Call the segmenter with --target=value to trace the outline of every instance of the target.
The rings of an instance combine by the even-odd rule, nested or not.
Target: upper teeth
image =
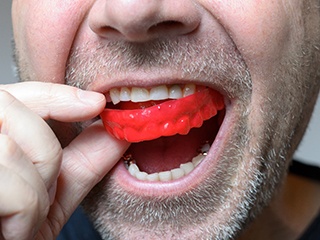
[[[177,85],[173,85],[169,86],[163,85],[157,86],[150,89],[143,88],[137,87],[127,88],[129,87],[114,88],[110,90],[110,97],[113,104],[117,104],[121,101],[144,102],[152,100],[178,99],[196,93],[196,86],[193,84],[187,84],[183,86]]]

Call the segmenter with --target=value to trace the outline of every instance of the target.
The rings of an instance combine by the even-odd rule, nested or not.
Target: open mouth
[[[210,88],[193,84],[187,84],[183,85],[161,85],[150,89],[134,87],[130,88],[125,87],[121,88],[114,88],[109,91],[109,101],[106,108],[101,114],[104,125],[107,131],[118,139],[125,140],[132,143],[130,147],[122,158],[124,165],[132,177],[144,182],[171,182],[182,178],[190,174],[206,157],[223,121],[225,113],[224,97],[218,92]]]

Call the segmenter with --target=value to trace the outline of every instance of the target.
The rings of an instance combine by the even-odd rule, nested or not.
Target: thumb
[[[62,168],[58,180],[56,197],[48,217],[48,220],[52,219],[58,225],[56,231],[58,235],[60,229],[83,199],[89,192],[112,168],[119,160],[129,146],[129,143],[115,139],[106,133],[106,132],[100,120],[90,126],[69,144],[70,145],[63,150]],[[57,219],[61,219],[62,223],[59,220],[57,223]]]

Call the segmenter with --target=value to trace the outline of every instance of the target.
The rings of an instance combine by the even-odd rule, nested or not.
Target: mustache
[[[161,76],[165,72],[169,72],[177,78],[186,79],[188,80],[193,79],[204,82],[211,82],[221,88],[229,94],[251,90],[252,86],[251,77],[244,60],[236,47],[232,44],[227,45],[216,40],[190,39],[158,39],[153,41],[144,43],[133,43],[121,41],[89,42],[81,46],[73,47],[68,60],[66,68],[66,84],[85,89],[99,76],[108,79],[112,79],[116,76],[130,76],[130,74],[138,71],[146,73],[157,73]]]

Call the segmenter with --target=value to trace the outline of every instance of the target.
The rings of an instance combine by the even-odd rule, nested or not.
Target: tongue
[[[188,135],[177,135],[170,137],[162,137],[155,140],[132,144],[128,151],[136,162],[139,167],[140,171],[144,171],[150,174],[156,172],[167,171],[179,167],[181,163],[185,163],[191,161],[193,157],[199,154],[198,150],[206,141],[213,142],[219,127],[217,117],[216,117],[204,122],[203,126],[200,128],[191,129]]]

